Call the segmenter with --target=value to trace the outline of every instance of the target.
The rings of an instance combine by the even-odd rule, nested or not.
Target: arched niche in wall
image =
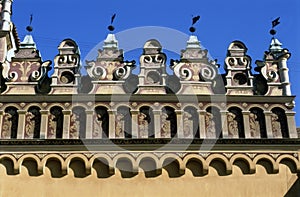
[[[199,116],[196,108],[194,107],[189,106],[185,108],[184,107],[183,120],[183,133],[185,138],[200,138],[199,127]]]
[[[2,134],[1,138],[8,138],[15,139],[17,138],[18,122],[19,117],[18,113],[18,109],[14,107],[8,107],[5,109],[5,113],[3,118],[2,129]]]
[[[220,109],[216,107],[212,106],[206,109],[205,121],[206,135],[207,138],[214,138],[218,139],[219,138],[223,138],[222,131],[221,118]]]
[[[177,117],[175,111],[175,109],[171,107],[167,106],[162,108],[161,123],[161,137],[164,138],[170,138],[177,137]]]
[[[30,138],[39,139],[40,137],[41,118],[40,108],[35,106],[33,106],[29,108],[27,114],[26,112],[25,130],[25,138],[26,136]]]
[[[276,107],[271,110],[272,112],[271,119],[272,127],[273,137],[278,138],[282,137],[283,138],[289,138],[289,131],[287,122],[287,118],[285,112],[282,108]]]
[[[95,112],[93,126],[93,138],[108,138],[109,134],[109,119],[108,110],[107,108],[102,106],[99,106],[95,108]]]
[[[70,126],[70,138],[78,138],[82,139],[86,138],[86,116],[85,109],[82,107],[74,107],[72,111]],[[71,136],[72,135],[74,136]]]
[[[227,117],[228,129],[228,133],[229,137],[232,137],[237,138],[235,137],[241,138],[245,138],[244,128],[244,124],[242,111],[240,108],[236,107],[232,107],[228,109]]]
[[[141,138],[154,138],[155,134],[154,127],[154,117],[153,110],[151,107],[147,106],[144,106],[139,109],[138,121],[139,135],[138,137]]]
[[[120,106],[122,107],[118,107],[116,116],[115,117],[115,122],[116,120],[115,127],[116,137],[119,138],[132,138],[132,120],[131,115],[130,108],[125,106]]]
[[[254,107],[250,109],[249,121],[250,131],[250,136],[253,138],[267,138],[266,126],[265,119],[264,111],[260,108],[256,107]]]
[[[62,110],[63,110],[61,107],[55,106],[50,109],[50,113],[48,123],[48,138],[56,138],[61,139],[63,136],[63,124],[64,116]]]

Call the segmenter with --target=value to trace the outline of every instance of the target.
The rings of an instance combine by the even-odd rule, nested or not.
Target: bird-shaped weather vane
[[[33,31],[32,23],[33,21],[33,16],[31,13],[30,17],[30,21],[29,24],[26,28],[26,29],[29,33]]]
[[[200,16],[199,15],[197,16],[192,18],[192,25],[189,30],[190,30],[191,33],[194,33],[196,30],[197,29],[193,26],[200,20]]]
[[[279,22],[280,18],[279,16],[277,19],[276,17],[276,19],[272,21],[272,29],[270,30],[270,34],[274,37],[275,36],[277,32],[274,28],[280,24],[280,20]]]
[[[115,30],[115,26],[114,28],[113,23],[116,17],[116,14],[113,14],[112,18],[111,16],[111,22],[109,26],[108,25],[108,30],[112,32],[113,31]]]

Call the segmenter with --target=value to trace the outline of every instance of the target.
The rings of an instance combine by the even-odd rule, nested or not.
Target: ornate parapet
[[[54,72],[52,76],[50,77],[52,78],[51,91],[49,94],[77,94],[80,82],[80,76],[81,78],[80,69],[81,65],[80,64],[80,54],[78,45],[74,41],[70,39],[65,39],[67,40],[62,41],[58,48],[59,52],[54,61],[55,65],[54,66]]]
[[[136,94],[166,94],[166,79],[167,75],[166,70],[166,56],[162,51],[162,47],[160,43],[156,40],[154,39],[150,39],[152,40],[147,41],[144,46],[144,51],[140,58],[140,72],[138,76],[139,78],[138,90],[137,90]]]
[[[118,42],[113,34],[109,34],[106,39],[104,43],[105,43],[103,49],[98,51],[98,56],[96,61],[86,61],[87,67],[86,65],[87,72],[92,81],[93,87],[90,94],[125,94],[125,90],[123,89],[123,85],[131,73],[132,69],[135,67],[135,63],[133,60],[132,62],[124,61],[123,54],[123,50],[118,49]]]
[[[6,90],[1,94],[12,95],[33,95],[44,92],[42,91],[41,86],[44,81],[48,76],[48,72],[50,69],[51,61],[42,62],[41,57],[39,52],[36,48],[36,46],[31,35],[27,35],[24,40],[21,44],[20,49],[16,52],[15,57],[13,57],[11,62],[7,62],[2,64],[3,69],[2,73],[4,78],[6,81],[5,85],[7,86]]]
[[[251,73],[251,58],[247,55],[246,54],[248,49],[246,47],[242,42],[238,41],[235,41],[230,44],[228,51],[227,57],[225,60],[226,82],[227,95],[253,95],[253,77]]]
[[[208,51],[201,49],[200,43],[196,36],[191,36],[187,44],[187,48],[184,50],[182,50],[181,59],[180,61],[171,61],[171,67],[173,71],[174,69],[174,74],[180,79],[181,89],[176,93],[180,94],[203,95],[209,95],[213,94],[214,81],[218,74],[218,69],[219,65],[217,65],[215,61],[208,61]]]

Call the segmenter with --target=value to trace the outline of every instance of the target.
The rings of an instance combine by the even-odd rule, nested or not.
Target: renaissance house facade
[[[82,65],[79,47],[73,39],[66,39],[59,43],[58,54],[53,61],[43,61],[33,37],[30,33],[20,40],[14,24],[11,20],[11,8],[12,0],[1,0],[0,53],[1,76],[0,91],[0,196],[67,196],[86,196],[90,195],[111,196],[194,196],[200,193],[204,196],[281,196],[299,193],[298,173],[300,169],[299,152],[299,142],[295,124],[294,100],[289,81],[288,61],[291,54],[274,36],[262,60],[253,61],[247,54],[247,46],[240,41],[234,41],[229,44],[224,64],[225,74],[219,73],[220,64],[208,58],[208,50],[202,48],[196,35],[191,35],[181,53],[179,60],[172,60],[168,65],[167,57],[159,40],[152,39],[146,40],[138,62],[124,59],[124,54],[114,33],[109,33],[96,59],[87,61]],[[133,69],[139,69],[139,74],[133,74]],[[167,67],[171,68],[173,74],[167,73]],[[81,73],[82,69],[86,70],[86,76]],[[257,73],[253,74],[252,66]],[[54,73],[48,74],[52,68]]]

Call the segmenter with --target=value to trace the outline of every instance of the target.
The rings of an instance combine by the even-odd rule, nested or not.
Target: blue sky
[[[110,22],[110,18],[114,13],[118,13],[114,25],[117,33],[133,28],[147,26],[157,26],[170,28],[189,35],[188,30],[191,24],[192,15],[200,15],[201,19],[196,26],[197,30],[196,34],[201,42],[208,50],[213,58],[217,58],[222,67],[226,55],[227,49],[230,43],[235,40],[239,40],[245,43],[248,49],[248,53],[252,58],[252,67],[255,67],[254,61],[263,59],[264,51],[268,49],[271,37],[269,33],[271,26],[271,21],[280,16],[281,22],[277,29],[278,33],[276,37],[283,43],[283,47],[288,48],[292,54],[289,63],[290,74],[292,86],[292,94],[297,95],[300,90],[300,78],[298,77],[300,73],[300,1],[296,0],[254,0],[250,1],[232,0],[205,0],[168,1],[156,0],[148,1],[128,0],[124,1],[118,0],[101,1],[91,0],[80,1],[76,0],[16,0],[13,4],[13,21],[17,26],[19,34],[22,40],[26,33],[25,29],[29,22],[30,13],[34,15],[33,25],[34,29],[33,35],[44,60],[53,60],[57,52],[57,47],[62,40],[66,38],[71,38],[75,40],[80,47],[83,58],[87,55],[89,51],[105,38],[108,32],[107,27]],[[296,101],[296,110],[299,114],[296,116],[297,126],[300,126],[300,96]],[[132,59],[130,53],[124,56],[128,59]],[[173,54],[175,59],[179,59],[179,55]],[[185,48],[185,43],[182,43],[182,48]]]

